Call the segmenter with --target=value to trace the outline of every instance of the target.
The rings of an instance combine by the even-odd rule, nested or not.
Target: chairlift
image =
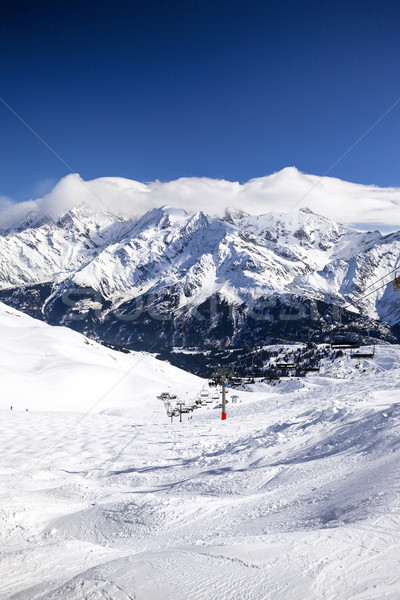
[[[352,349],[350,355],[351,359],[366,358],[374,358],[375,352],[375,345],[371,345],[373,346],[360,346],[359,349]]]
[[[228,383],[230,386],[234,386],[241,385],[242,381],[242,378],[237,376],[232,376],[228,378]]]
[[[276,362],[276,368],[279,369],[293,369],[296,367],[295,362],[283,362],[278,361],[280,362]]]
[[[254,378],[262,378],[264,375],[264,369],[259,367],[257,367],[252,370],[251,375]]]
[[[296,366],[296,359],[293,353],[290,353],[288,356],[285,352],[285,356],[281,358],[278,357],[275,364],[277,370],[278,369],[294,369]]]
[[[395,276],[392,282],[392,284],[395,292],[400,290],[400,276],[396,271]]]
[[[330,345],[331,349],[344,349],[359,348],[361,344],[361,341],[359,329],[357,326],[340,325],[332,330],[330,336]]]
[[[251,365],[250,367],[247,367],[246,372],[246,378],[252,380],[256,378],[262,378],[264,375],[264,366],[263,362],[260,357],[256,354],[252,356]],[[259,364],[254,364],[257,363]]]
[[[275,371],[266,371],[264,375],[265,380],[269,380],[267,381],[274,380],[279,380],[280,377],[279,376]]]

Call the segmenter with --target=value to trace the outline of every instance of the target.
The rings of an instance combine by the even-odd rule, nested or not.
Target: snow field
[[[50,328],[1,305],[0,310],[0,365],[3,384],[14,394],[12,412],[10,398],[2,395],[0,407],[1,475],[0,534],[2,561],[0,568],[0,598],[16,600],[128,600],[297,600],[308,599],[379,600],[400,598],[400,476],[399,465],[400,441],[400,347],[381,346],[364,372],[344,356],[321,376],[307,376],[302,388],[290,381],[277,388],[260,383],[254,393],[239,392],[241,403],[227,405],[228,421],[221,423],[219,410],[198,409],[191,420],[169,422],[162,402],[155,397],[165,390],[186,397],[186,391],[197,393],[205,382],[146,355],[120,355],[63,328]]]

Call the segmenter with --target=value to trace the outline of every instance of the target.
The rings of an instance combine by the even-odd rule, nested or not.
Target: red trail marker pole
[[[222,384],[222,407],[221,420],[226,420],[226,388],[227,384],[223,379]]]

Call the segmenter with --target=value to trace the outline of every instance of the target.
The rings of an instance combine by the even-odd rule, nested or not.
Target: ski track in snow
[[[197,393],[204,382],[143,354],[135,379],[121,387],[121,396],[111,395],[94,412],[90,410],[97,395],[72,398],[68,409],[68,378],[61,377],[72,358],[84,364],[82,378],[101,374],[112,361],[114,378],[119,376],[138,356],[123,356],[104,348],[83,344],[82,336],[43,325],[21,340],[25,359],[20,367],[21,383],[44,347],[49,358],[36,375],[43,382],[57,377],[65,389],[56,396],[44,386],[42,395],[29,397],[28,388],[17,391],[19,400],[11,412],[9,396],[0,400],[1,479],[0,542],[2,551],[0,597],[9,600],[298,600],[394,600],[400,597],[400,399],[400,347],[378,346],[374,361],[369,361],[364,372],[345,358],[339,360],[321,376],[307,377],[300,387],[258,385],[255,393],[239,392],[240,403],[228,405],[228,421],[221,423],[219,410],[203,408],[193,413],[193,418],[171,423],[157,394],[175,385],[181,395]],[[8,390],[11,386],[15,366],[11,351],[7,358],[10,372],[1,371]],[[36,351],[30,355],[29,336]],[[25,323],[28,330],[34,321],[30,319]]]

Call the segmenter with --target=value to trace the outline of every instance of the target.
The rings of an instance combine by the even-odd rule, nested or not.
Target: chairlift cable
[[[357,299],[359,301],[364,299],[388,285],[387,281],[386,283],[379,287],[373,290]],[[348,302],[345,306],[341,307],[340,308],[340,323],[341,325],[342,311],[344,310],[348,307],[352,306],[358,310],[358,308],[352,302]],[[331,336],[331,349],[334,346],[332,337],[334,329],[333,331],[332,329]],[[348,342],[347,343],[347,347],[355,346],[355,344]],[[390,272],[386,274],[386,275],[376,282],[380,281],[389,275],[392,272]],[[360,343],[360,334],[358,329],[358,346]],[[367,287],[371,287],[372,283],[370,286]],[[342,325],[339,326],[342,327]]]
[[[369,289],[369,288],[378,283],[392,273],[398,271],[396,270],[400,270],[399,269],[398,265],[397,267],[387,273],[379,279],[369,285],[365,288],[365,290]]]
[[[385,287],[389,284],[387,283],[384,284],[378,288],[373,290],[367,294],[364,295],[357,299],[357,301],[363,300],[365,298],[376,292]],[[355,308],[358,308],[352,302],[348,302],[345,306],[341,307],[341,310],[345,310],[347,307],[352,306]],[[388,274],[385,276],[386,277]]]
[[[387,277],[391,274],[399,270],[399,268],[398,266],[392,270],[388,272],[383,276],[374,282],[368,285],[364,290],[364,291],[375,285]],[[382,288],[377,288],[379,289],[374,291],[377,291]],[[345,307],[342,308],[346,308],[347,304]],[[360,298],[362,299],[364,296]],[[387,285],[389,284],[384,284]]]

